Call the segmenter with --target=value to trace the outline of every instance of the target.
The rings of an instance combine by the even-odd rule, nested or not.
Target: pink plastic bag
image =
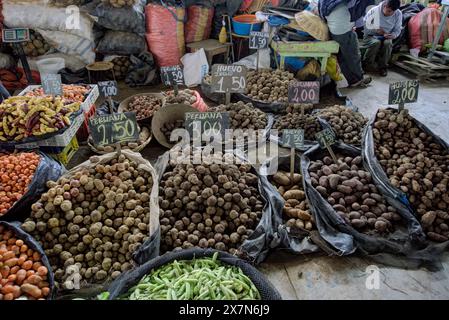
[[[207,105],[202,98],[200,94],[196,91],[194,91],[195,95],[197,99],[197,101],[191,106],[198,110],[202,112],[206,112],[208,110],[208,106]]]

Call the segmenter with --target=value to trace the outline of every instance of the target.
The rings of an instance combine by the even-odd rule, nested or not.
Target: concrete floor
[[[278,251],[272,253],[269,258],[258,267],[268,278],[279,291],[284,299],[383,299],[387,300],[396,299],[449,299],[449,253],[443,256],[443,268],[436,272],[431,272],[424,269],[416,270],[399,269],[380,265],[361,257],[354,256],[346,257],[332,257],[321,254],[299,256]],[[446,127],[449,123],[449,82],[435,84],[421,83],[418,103],[407,105],[411,113],[444,139],[449,142],[449,131]],[[366,117],[371,117],[379,107],[388,105],[388,83],[408,78],[406,75],[391,71],[386,78],[376,77],[370,87],[365,89],[343,89],[342,93],[346,94]],[[153,162],[165,149],[153,141],[142,152],[143,156]],[[132,89],[120,84],[120,93],[116,100],[121,100],[133,94],[141,92],[160,91],[160,88],[144,88]],[[86,159],[91,153],[87,147],[82,146],[69,166],[74,166],[82,159]],[[375,282],[377,274],[379,282]]]

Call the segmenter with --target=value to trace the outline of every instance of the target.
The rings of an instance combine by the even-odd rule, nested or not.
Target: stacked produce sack
[[[87,14],[82,11],[79,12],[79,21],[76,20],[77,13],[73,13],[74,20],[73,28],[67,24],[68,14],[65,7],[61,7],[62,5],[77,4],[81,1],[56,1],[50,2],[42,0],[23,1],[9,0],[3,0],[3,7],[4,23],[11,28],[21,27],[28,28],[35,30],[55,52],[59,52],[58,56],[63,57],[66,61],[70,61],[69,65],[73,65],[79,67],[95,61],[93,27],[93,19]],[[29,46],[33,54],[36,50],[41,58],[43,50],[47,48],[41,38],[37,38],[38,42],[33,41]],[[32,59],[29,66],[34,70],[37,70]],[[76,25],[78,21],[80,25]]]
[[[205,6],[195,5],[187,7],[187,20],[185,26],[185,42],[187,43],[196,42],[208,39],[210,35],[212,26],[212,22],[214,15],[214,8]]]

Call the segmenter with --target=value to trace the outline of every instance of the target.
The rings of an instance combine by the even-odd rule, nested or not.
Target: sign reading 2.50
[[[229,65],[217,64],[212,66],[212,91],[220,93],[244,93],[246,86],[246,77],[247,71],[246,67],[239,65]]]
[[[98,146],[109,145],[121,142],[137,141],[139,136],[139,132],[136,120],[136,116],[135,112],[128,112],[124,113],[121,113],[97,116],[90,119],[89,122],[89,128],[94,144]]]

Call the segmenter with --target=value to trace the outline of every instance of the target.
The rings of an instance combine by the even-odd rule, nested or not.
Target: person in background
[[[331,39],[339,43],[340,49],[338,56],[338,61],[341,69],[348,83],[352,87],[366,87],[372,81],[371,77],[364,77],[361,62],[361,58],[358,43],[357,35],[354,29],[354,24],[359,18],[364,16],[367,7],[374,4],[374,0],[319,0],[319,12],[321,17],[326,20],[330,31]]]
[[[385,0],[377,6],[368,11],[364,19],[365,23],[363,46],[367,48],[364,54],[362,63],[363,67],[366,72],[379,72],[381,76],[386,76],[388,63],[391,57],[393,44],[393,40],[397,38],[400,35],[402,27],[402,13],[399,9],[400,5],[400,0]],[[377,68],[376,65],[376,59],[377,61]]]

